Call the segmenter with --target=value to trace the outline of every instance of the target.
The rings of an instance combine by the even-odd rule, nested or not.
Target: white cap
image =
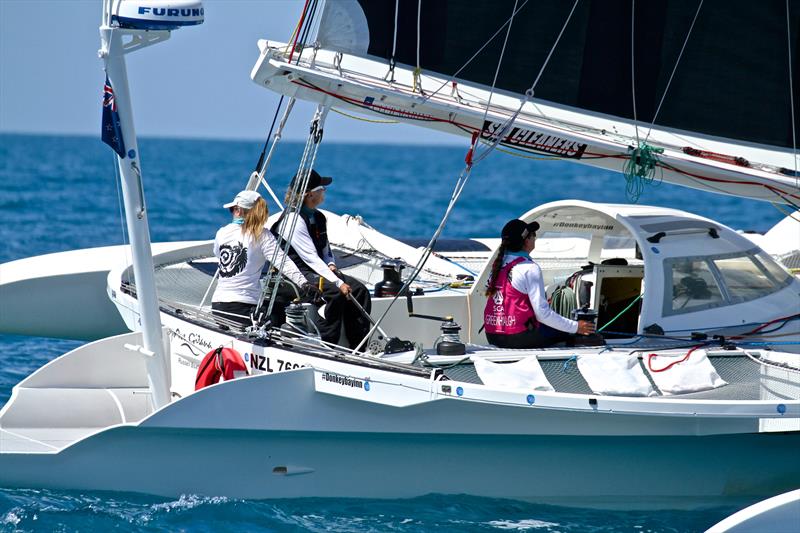
[[[227,209],[236,206],[246,209],[251,209],[261,197],[258,192],[250,190],[243,190],[237,194],[233,201],[223,205],[223,207]]]

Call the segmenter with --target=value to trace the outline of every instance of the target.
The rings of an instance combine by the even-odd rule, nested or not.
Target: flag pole
[[[154,270],[148,219],[141,173],[141,165],[133,118],[132,108],[124,54],[169,38],[170,32],[165,30],[147,31],[120,28],[112,20],[113,1],[107,0],[103,3],[106,8],[100,28],[101,44],[99,55],[104,62],[107,79],[104,91],[103,126],[102,140],[112,146],[117,155],[126,220],[130,243],[137,299],[139,308],[139,325],[143,339],[143,350],[139,350],[145,357],[153,410],[157,410],[170,402],[170,384],[168,360],[164,348],[159,306],[155,283]]]

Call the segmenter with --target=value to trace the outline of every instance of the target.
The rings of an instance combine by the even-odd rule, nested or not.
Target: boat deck
[[[660,393],[656,398],[699,400],[730,400],[797,399],[798,389],[798,375],[794,373],[794,380],[781,378],[786,375],[786,371],[765,372],[764,366],[745,356],[711,356],[709,359],[719,375],[727,384],[715,389],[677,395],[663,395],[645,371],[651,386]],[[573,359],[561,359],[539,360],[540,364],[549,382],[557,392],[593,395],[592,390],[577,368]],[[445,375],[452,380],[470,383],[483,384],[472,364],[461,364],[444,370]]]

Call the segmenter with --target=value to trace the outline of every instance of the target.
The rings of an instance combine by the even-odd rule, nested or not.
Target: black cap
[[[513,219],[505,224],[501,232],[501,237],[503,244],[512,251],[518,251],[522,249],[525,239],[528,235],[537,231],[540,227],[539,222],[526,223],[518,219]]]
[[[309,192],[318,187],[322,186],[326,186],[330,185],[333,181],[331,177],[324,177],[320,175],[317,171],[312,169],[309,178],[306,190]],[[290,184],[290,188],[294,188],[298,179],[298,173],[292,179]]]

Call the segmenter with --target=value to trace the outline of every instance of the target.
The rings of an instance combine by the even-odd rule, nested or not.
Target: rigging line
[[[793,83],[791,39],[791,31],[789,5],[789,0],[786,0],[787,32],[788,67],[789,69],[789,86],[791,113],[792,137],[794,166],[796,187],[800,186],[800,182],[798,176],[798,164],[796,138],[795,121],[794,96],[793,91]]]
[[[296,101],[296,97],[292,97],[289,101],[274,137],[273,143],[265,161],[258,175],[258,179],[265,189],[268,192],[279,209],[283,209],[283,205],[267,182],[265,176],[268,169],[278,143],[282,137],[282,133],[285,127],[285,125]],[[257,188],[257,184],[253,189]]]
[[[532,96],[536,86],[538,83],[556,48],[561,38],[571,19],[578,4],[578,0],[575,0],[574,4],[552,47],[541,68],[537,76],[529,90]]]
[[[395,3],[394,26],[393,40],[392,55],[392,60],[393,62],[396,55],[396,51],[398,30],[398,24],[399,4],[399,0],[396,0]]]
[[[285,208],[290,213],[292,209],[299,210],[299,203],[298,189],[305,191],[306,186],[309,178],[309,173],[304,170],[305,166],[316,127],[315,128],[317,114],[315,113],[310,132],[305,145],[296,176],[301,176],[301,179],[293,180],[288,193],[289,199]],[[269,271],[264,285],[264,289],[261,294],[256,308],[257,312],[261,309],[268,287],[272,284],[274,278],[274,290],[277,291],[281,280],[286,254],[288,254],[290,238],[285,240],[283,254],[284,252],[284,258],[276,274],[273,274],[273,268]],[[270,259],[270,264],[274,266],[276,262],[281,245],[276,237],[276,245],[274,250]],[[284,217],[278,230],[279,236],[286,225],[286,217]],[[271,298],[267,313],[268,317],[271,314],[275,298]],[[290,236],[294,233],[294,223],[290,229]]]
[[[315,22],[316,10],[318,6],[318,0],[311,0],[308,17],[304,27],[302,35],[300,39],[300,43],[301,49],[306,49],[307,39],[310,31]],[[299,65],[302,54],[302,50],[301,53],[299,53],[295,64]]]
[[[282,94],[280,98],[273,117],[271,125],[260,155],[255,170],[257,173],[261,173],[261,168],[263,164],[266,153],[267,148],[269,145],[270,138],[272,135],[276,121],[285,97],[286,96]]]
[[[421,27],[421,14],[422,0],[418,0],[417,15],[417,19],[416,52],[416,66],[417,70],[421,70],[420,59],[420,49]]]
[[[303,176],[302,183],[296,183],[292,190],[293,196],[293,203],[296,203],[295,216],[288,234],[285,240],[284,253],[277,272],[274,277],[273,296],[270,300],[267,312],[267,316],[271,315],[275,302],[283,272],[288,256],[292,238],[300,217],[299,213],[316,158],[321,140],[324,123],[330,106],[319,105],[313,119],[305,151],[298,170],[298,174]],[[266,290],[261,293],[257,310],[260,310],[265,296]],[[277,233],[281,234],[280,229],[285,229],[287,218],[285,216]],[[278,240],[273,255],[277,259],[277,253],[280,248]],[[270,281],[269,276],[265,288],[269,286]],[[298,189],[304,196],[297,194]],[[276,265],[274,259],[271,264]],[[286,209],[291,209],[291,204]]]
[[[421,103],[424,104],[428,100],[439,93],[440,90],[446,86],[451,84],[460,73],[485,49],[500,33],[511,21],[515,15],[525,7],[530,0],[524,0],[523,4],[513,13],[510,18],[505,21],[497,30],[473,55],[446,81],[439,86],[433,93],[426,95]]]
[[[333,108],[331,110],[338,114],[352,119],[366,122],[370,123],[385,124],[397,124],[399,121],[389,120],[381,120],[369,119],[352,115],[337,109]]]
[[[646,143],[652,131],[663,104],[672,82],[693,29],[703,4],[704,0],[700,0],[695,14],[682,46],[665,88],[654,115],[649,129],[644,142]]]
[[[459,176],[449,203],[440,223],[426,248],[414,268],[412,273],[375,323],[356,348],[351,353],[356,354],[375,331],[388,314],[392,307],[401,295],[404,295],[409,289],[411,284],[419,274],[427,260],[433,252],[433,247],[441,234],[452,211],[467,181],[472,170],[472,166],[467,166]]]
[[[130,247],[125,246],[129,242],[125,220],[124,205],[121,188],[120,186],[121,182],[120,171],[116,154],[112,154],[115,176],[115,185],[117,193],[119,217],[123,244],[122,253],[126,264],[131,264],[132,262],[130,255]]]
[[[404,294],[421,271],[425,263],[433,252],[433,247],[441,234],[452,211],[467,183],[474,165],[485,159],[498,144],[508,129],[514,122],[525,104],[533,94],[536,85],[541,77],[571,18],[579,1],[575,0],[572,8],[537,76],[531,88],[526,91],[525,97],[516,111],[495,134],[495,139],[485,151],[473,159],[460,174],[454,189],[449,203],[440,223],[409,278],[405,282],[402,288],[389,304],[386,309],[365,337],[353,351],[354,355],[362,347],[370,336],[377,330],[377,326],[384,320],[391,308],[398,299],[400,294]],[[520,9],[516,9],[509,20],[507,33],[503,48],[504,51],[513,18]],[[502,60],[502,52],[498,64],[498,73]],[[487,102],[487,112],[490,104]]]
[[[521,100],[518,108],[514,114],[508,118],[501,128],[494,133],[495,138],[489,146],[482,153],[475,157],[475,163],[479,162],[486,158],[493,149],[499,144],[518,117],[526,103],[534,96],[535,88],[542,76],[570,21],[578,4],[579,0],[575,0],[574,4],[549,52],[542,65],[532,85],[525,92],[525,97]],[[490,104],[489,100],[484,116],[484,124],[488,112]],[[509,28],[506,38],[510,32],[511,24],[513,21],[513,13],[509,22]],[[502,57],[502,53],[498,64],[498,73]],[[494,85],[491,91],[494,92]],[[505,50],[505,42],[503,50]]]
[[[800,218],[795,217],[795,213],[790,211],[784,210],[780,205],[780,204],[773,202],[770,203],[774,207],[785,216],[790,217],[794,220],[798,222],[800,222]]]
[[[491,103],[495,89],[497,80],[502,63],[508,40],[513,25],[513,21],[516,11],[517,13],[518,0],[515,0],[514,7],[508,24],[506,34],[503,43],[493,79],[489,97],[486,104],[483,118],[481,122],[482,125],[486,123],[486,119]],[[483,130],[485,126],[481,126],[481,130]]]
[[[305,2],[302,13],[301,12],[301,17],[296,28],[294,36],[294,40],[290,54],[288,60],[288,62],[290,65],[296,48],[297,42],[300,33],[299,29],[300,30],[305,20],[306,15],[308,10],[310,0],[305,0]]]
[[[632,95],[633,117],[637,147],[640,146],[636,108],[635,83],[635,4],[635,0],[631,0],[631,79]]]

